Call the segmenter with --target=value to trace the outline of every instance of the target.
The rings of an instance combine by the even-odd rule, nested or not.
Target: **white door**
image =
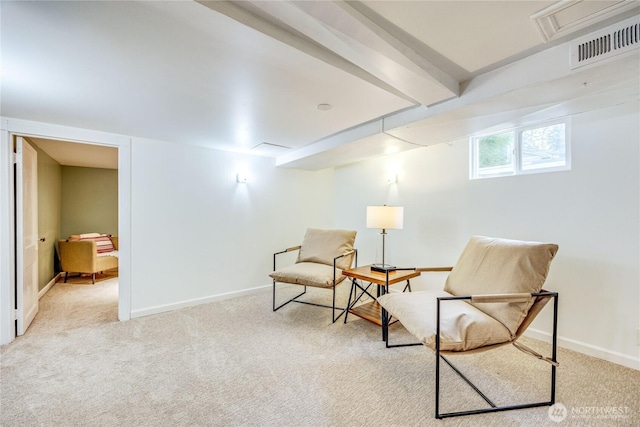
[[[37,153],[22,137],[17,137],[16,142],[16,239],[17,248],[16,255],[17,263],[16,274],[17,336],[23,335],[37,314],[38,308],[38,250],[37,161]]]

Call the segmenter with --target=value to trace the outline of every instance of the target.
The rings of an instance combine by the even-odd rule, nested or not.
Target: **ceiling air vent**
[[[574,69],[593,63],[598,62],[629,52],[636,50],[640,47],[640,17],[637,16],[605,29],[577,39],[572,43],[571,52],[571,68]]]

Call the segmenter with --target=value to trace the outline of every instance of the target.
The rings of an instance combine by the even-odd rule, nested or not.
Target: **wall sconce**
[[[387,175],[387,182],[389,185],[394,184],[395,184],[398,182],[398,178],[397,174],[392,172]]]
[[[236,178],[237,183],[246,183],[248,182],[248,178],[246,174],[244,173],[239,173],[241,172],[237,173]]]

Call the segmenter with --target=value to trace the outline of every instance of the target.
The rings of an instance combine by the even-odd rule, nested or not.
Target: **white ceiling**
[[[277,165],[317,169],[395,151],[446,141],[526,116],[533,118],[581,110],[574,97],[590,99],[594,109],[609,101],[612,93],[637,93],[637,59],[625,61],[628,73],[615,78],[593,71],[570,72],[568,63],[545,72],[549,53],[569,39],[639,13],[640,3],[620,0],[560,3],[564,9],[557,16],[563,31],[547,43],[531,16],[557,4],[553,1],[419,1],[305,2],[271,1],[213,2],[180,1],[64,2],[1,1],[1,83],[0,112],[2,116],[277,157]],[[495,81],[528,58],[536,58],[537,63],[499,86]],[[587,79],[594,91],[575,93],[574,83]],[[582,22],[585,17],[598,17],[593,24]],[[334,108],[324,111],[316,107],[326,103]]]

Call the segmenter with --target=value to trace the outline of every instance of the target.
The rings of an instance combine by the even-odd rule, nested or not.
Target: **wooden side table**
[[[388,287],[395,284],[406,281],[407,284],[405,288],[410,288],[410,279],[420,276],[421,272],[414,269],[399,269],[384,273],[371,270],[371,265],[368,265],[343,271],[344,276],[351,278],[352,284],[347,310],[344,321],[346,324],[348,313],[352,313],[379,326],[384,326],[383,320],[386,315],[386,311],[378,303],[375,297],[368,291],[371,285],[377,285],[376,297],[388,292]],[[356,306],[355,305],[365,294],[372,298],[372,301]],[[382,339],[386,340],[387,329],[382,327]],[[358,283],[358,280],[369,283],[366,287]],[[361,291],[358,296],[358,289]]]

